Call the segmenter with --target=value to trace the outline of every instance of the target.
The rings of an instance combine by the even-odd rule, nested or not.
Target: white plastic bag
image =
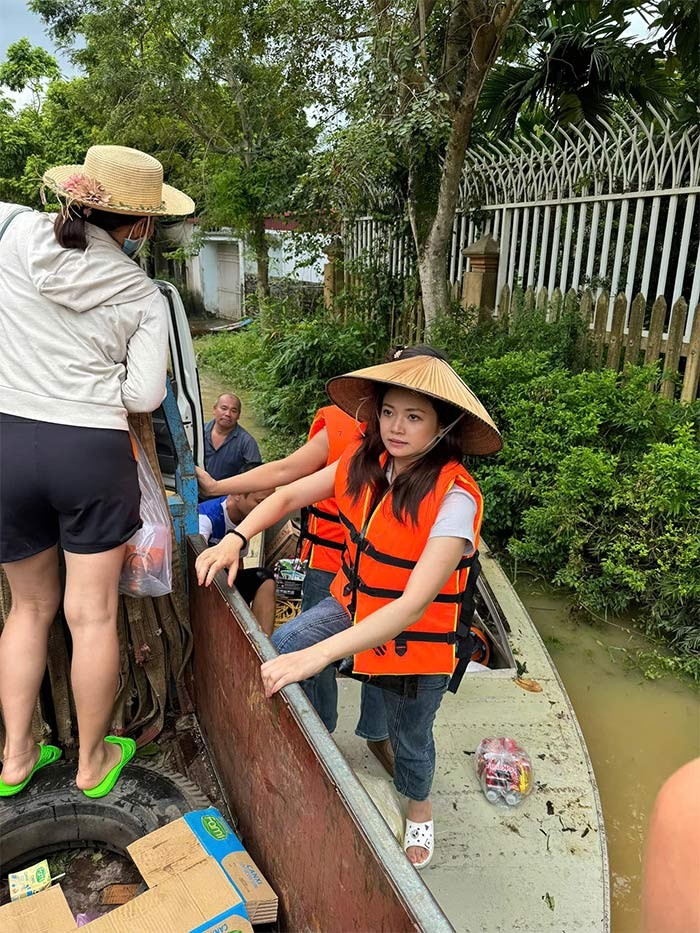
[[[132,434],[132,440],[137,458],[138,476],[141,496],[140,511],[142,526],[127,542],[125,558],[119,582],[119,593],[135,597],[154,597],[164,595],[172,591],[171,544],[171,519],[161,488],[154,475],[144,450],[136,437]]]
[[[484,795],[490,803],[517,806],[531,793],[533,785],[533,773],[530,755],[511,737],[490,737],[482,740],[476,750],[475,767]]]

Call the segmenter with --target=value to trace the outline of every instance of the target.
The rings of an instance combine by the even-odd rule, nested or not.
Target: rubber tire
[[[15,797],[0,799],[0,870],[3,874],[36,861],[55,851],[73,848],[96,847],[125,855],[127,846],[139,838],[193,810],[206,808],[212,805],[195,784],[182,776],[147,764],[133,763],[125,767],[114,789],[105,798],[91,800],[75,787],[75,764],[56,762],[38,773],[25,791]]]

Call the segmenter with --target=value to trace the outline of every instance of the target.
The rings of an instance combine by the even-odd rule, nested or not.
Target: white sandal
[[[414,868],[418,870],[422,870],[428,866],[432,860],[434,849],[434,824],[433,820],[418,822],[414,822],[407,818],[406,820],[404,839],[404,853],[410,847],[417,847],[424,848],[428,853],[427,858],[420,862],[416,863],[412,863]]]

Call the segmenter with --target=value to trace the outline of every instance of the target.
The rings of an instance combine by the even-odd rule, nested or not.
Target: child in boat
[[[233,531],[236,527],[258,504],[266,499],[275,489],[269,488],[246,494],[239,494],[224,496],[199,503],[199,532],[208,544],[215,545],[229,532]],[[270,637],[273,631],[276,604],[275,581],[273,572],[262,567],[253,567],[246,569],[241,564],[236,583],[238,591],[244,600],[250,607],[253,615],[264,632]],[[246,553],[241,553],[240,558],[246,557]]]
[[[261,666],[268,697],[288,684],[307,680],[327,665],[353,655],[353,671],[382,688],[395,760],[394,785],[408,800],[404,850],[417,869],[427,867],[433,855],[434,835],[430,794],[435,765],[433,721],[457,664],[456,636],[460,607],[479,538],[482,510],[480,489],[461,463],[466,454],[491,454],[501,448],[501,436],[481,403],[443,359],[418,357],[375,366],[330,380],[327,393],[338,406],[366,424],[364,437],[344,451],[338,462],[273,494],[216,547],[197,558],[199,584],[209,585],[220,568],[229,567],[229,585],[235,579],[238,555],[247,538],[294,509],[334,494],[345,531],[346,552],[328,598],[276,631],[273,641],[281,656]]]

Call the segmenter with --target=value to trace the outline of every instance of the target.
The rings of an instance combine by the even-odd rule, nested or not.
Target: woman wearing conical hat
[[[218,569],[229,567],[229,584],[234,581],[240,550],[247,539],[295,509],[334,494],[345,533],[346,552],[327,599],[277,630],[272,639],[281,656],[261,666],[266,695],[270,696],[288,684],[308,680],[328,664],[352,657],[352,672],[382,688],[395,758],[394,785],[408,800],[404,848],[416,868],[425,868],[433,856],[434,836],[430,793],[435,765],[433,720],[454,674],[462,671],[466,660],[461,647],[460,611],[479,539],[482,510],[480,489],[461,463],[465,454],[489,454],[501,449],[501,436],[481,403],[444,359],[422,356],[370,367],[330,380],[327,389],[333,402],[366,425],[364,438],[347,448],[336,463],[275,493],[250,514],[234,533],[197,559],[199,584],[210,584]]]
[[[156,217],[192,213],[193,200],[163,183],[163,166],[148,154],[122,146],[96,146],[89,149],[82,165],[59,166],[46,172],[43,184],[55,193],[63,209],[55,216],[0,202],[0,559],[12,592],[12,605],[0,641],[0,702],[6,731],[0,797],[19,794],[37,771],[62,756],[59,747],[34,744],[30,722],[46,666],[49,628],[62,601],[72,638],[72,681],[80,740],[77,786],[91,798],[107,794],[134,751],[134,741],[106,735],[118,683],[119,653],[116,623],[119,579],[126,542],[140,526],[138,475],[127,426],[127,413],[154,411],[164,398],[168,345],[168,311],[159,290],[133,258],[152,233]],[[57,547],[64,550],[66,570],[65,596],[61,591]]]

